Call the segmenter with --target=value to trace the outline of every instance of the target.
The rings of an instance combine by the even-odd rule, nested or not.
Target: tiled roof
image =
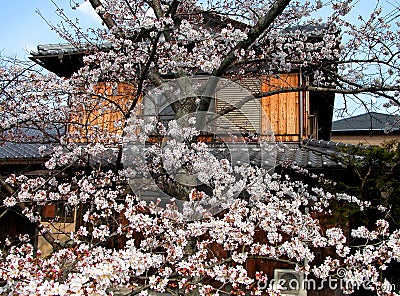
[[[400,130],[400,122],[399,118],[393,115],[374,112],[364,114],[355,116],[335,121],[332,124],[332,132],[357,131],[385,131],[389,126],[395,130]]]
[[[93,47],[97,47],[103,50],[111,49],[111,43],[103,43],[105,44],[97,45],[85,44],[81,44],[77,46],[70,44],[53,44],[37,45],[37,51],[31,51],[32,57],[47,56],[56,56],[63,55],[80,54],[86,52],[89,48]]]
[[[261,153],[258,145],[248,145],[244,150],[239,147],[229,148],[213,147],[211,150],[213,154],[226,157],[230,154],[231,159],[243,160],[243,153],[248,154],[250,163],[254,165],[259,165],[263,160],[263,164],[267,163],[267,166],[280,165],[284,164],[295,165],[305,168],[340,168],[344,166],[331,158],[334,155],[338,147],[344,147],[345,144],[323,141],[309,141],[304,145],[300,146],[296,144],[277,144],[276,154]],[[43,159],[48,157],[52,150],[54,144],[46,144],[44,152],[39,153],[39,147],[44,144],[32,143],[11,143],[7,142],[0,146],[0,162],[5,163],[10,160],[21,159],[27,160],[32,159]],[[113,158],[109,156],[107,158]]]
[[[3,132],[0,136],[0,163],[6,163],[11,160],[38,160],[48,158],[53,148],[56,144],[55,140],[65,133],[65,125],[60,124],[47,128],[44,132],[40,130],[30,127],[28,123],[24,126],[20,127]],[[16,135],[20,135],[23,142],[17,142],[10,140]],[[39,152],[41,145],[44,149]]]
[[[112,44],[107,42],[106,43],[98,44],[84,43],[75,45],[71,44],[66,44],[62,43],[56,44],[46,44],[37,46],[37,51],[31,51],[31,55],[33,58],[41,56],[49,56],[68,55],[85,53],[86,51],[96,47],[101,50],[108,50],[112,48]],[[211,13],[204,13],[203,15],[206,23],[211,21],[213,28],[221,26],[225,27],[227,23],[232,23],[235,27],[245,29],[247,25],[233,19],[222,19],[221,16]],[[303,32],[307,32],[311,36],[321,36],[325,31],[328,25],[324,24],[320,24],[318,25],[314,25],[298,26],[290,27],[285,29],[286,32],[294,32],[298,30]],[[332,27],[331,30],[333,32],[337,32],[336,28]]]
[[[336,152],[327,148],[315,148],[311,146],[306,145],[298,147],[290,146],[286,146],[278,148],[278,152],[277,159],[278,164],[286,164],[295,165],[304,168],[341,168],[344,166],[340,163],[332,159],[332,155]]]
[[[46,147],[42,153],[39,153],[39,147],[43,146],[43,144],[33,143],[13,143],[7,142],[0,145],[0,163],[6,164],[6,163],[18,160],[26,161],[33,160],[43,160],[47,158],[51,152],[54,144],[46,144],[45,147]]]
[[[352,146],[354,145],[337,142],[320,140],[311,139],[307,139],[303,141],[302,145],[294,145],[287,147],[280,151],[278,151],[278,161],[287,162],[305,168],[343,168],[344,166],[341,162],[336,160],[337,156],[345,150],[342,149],[354,147]]]
[[[38,128],[34,126],[30,126],[29,122],[21,126],[15,127],[11,129],[0,132],[0,147],[4,143],[11,142],[15,142],[18,138],[18,142],[25,143],[37,143],[42,144],[54,142],[58,139],[65,134],[66,127],[62,124],[55,124],[51,126],[47,126],[43,130]]]
[[[101,50],[108,51],[111,47],[111,45],[107,43],[98,45],[86,44],[73,45],[71,44],[54,44],[40,45],[37,47],[37,51],[32,51],[29,58],[49,71],[52,72],[61,77],[69,77],[84,65],[82,57],[96,47]]]

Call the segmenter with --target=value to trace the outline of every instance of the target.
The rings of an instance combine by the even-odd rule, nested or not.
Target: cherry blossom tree
[[[71,76],[62,78],[41,72],[36,66],[3,58],[0,73],[1,142],[40,143],[39,151],[45,160],[46,173],[34,176],[19,172],[0,179],[3,199],[2,210],[17,210],[35,225],[39,235],[51,245],[51,253],[41,254],[27,236],[7,240],[1,253],[0,271],[3,293],[29,295],[119,295],[148,295],[154,293],[205,295],[235,294],[246,295],[279,295],[289,286],[271,281],[270,266],[294,269],[321,285],[323,292],[316,288],[308,293],[329,293],[335,290],[351,293],[361,288],[380,295],[396,295],[386,270],[400,260],[400,234],[384,219],[387,209],[381,205],[376,208],[383,214],[372,229],[363,226],[351,230],[337,218],[336,208],[355,207],[361,211],[371,206],[369,202],[346,194],[326,191],[335,183],[307,173],[304,169],[293,167],[308,183],[293,176],[274,174],[273,165],[253,165],[250,158],[234,159],[230,144],[226,142],[217,147],[231,152],[228,156],[210,152],[209,145],[201,141],[203,133],[222,117],[240,108],[247,102],[278,93],[308,91],[346,95],[371,95],[395,108],[399,106],[398,55],[400,43],[397,25],[398,11],[384,15],[379,5],[356,21],[349,21],[354,6],[363,4],[356,1],[252,1],[224,0],[220,1],[160,0],[145,1],[89,0],[90,4],[104,22],[104,28],[84,32],[74,21],[63,18],[75,31],[71,33],[62,26],[53,27],[72,44],[85,51],[84,65]],[[248,78],[275,75],[301,71],[308,82],[297,86],[278,86],[244,95],[242,100],[219,111],[212,110],[212,95],[229,82],[240,84]],[[231,129],[230,142],[245,143],[255,138],[264,160],[274,159],[276,151],[272,135],[246,135]],[[57,227],[63,215],[45,223],[40,209],[53,204],[60,204],[80,221],[72,231]],[[152,196],[142,196],[142,189],[151,186],[158,188]],[[174,116],[166,125],[161,114]],[[318,13],[327,14],[325,18],[315,18]],[[334,287],[323,284],[340,283]]]

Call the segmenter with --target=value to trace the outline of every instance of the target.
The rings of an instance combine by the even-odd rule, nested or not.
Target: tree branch
[[[108,29],[112,30],[118,26],[110,14],[104,11],[99,11],[96,9],[102,6],[102,5],[101,1],[97,0],[89,0],[90,3],[93,9],[95,10],[102,20],[107,27]]]
[[[219,68],[213,71],[212,76],[216,76],[218,77],[222,76],[237,59],[236,53],[242,49],[246,49],[250,47],[264,31],[268,29],[275,19],[280,15],[290,2],[290,0],[278,0],[270,9],[267,14],[260,18],[255,26],[251,28],[246,39],[240,42],[227,54],[225,58],[222,62]],[[200,102],[199,107],[199,111],[207,111],[211,102],[211,97],[203,97]]]
[[[214,76],[220,76],[226,72],[229,67],[237,58],[236,53],[242,49],[246,49],[250,47],[257,39],[275,20],[283,11],[287,6],[290,2],[290,0],[277,0],[271,8],[266,15],[259,19],[256,25],[252,27],[246,39],[240,42],[230,51],[222,62],[219,68],[215,70],[212,74]]]

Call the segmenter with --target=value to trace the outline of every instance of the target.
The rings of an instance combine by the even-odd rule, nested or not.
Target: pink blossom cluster
[[[92,30],[93,40],[87,44],[84,66],[67,79],[41,73],[33,67],[2,58],[0,68],[0,142],[40,143],[39,154],[46,159],[41,171],[30,174],[23,172],[0,177],[3,197],[1,208],[22,214],[38,229],[37,233],[52,246],[51,252],[42,256],[28,236],[8,238],[0,255],[0,293],[28,295],[109,295],[125,292],[142,295],[154,292],[176,294],[219,295],[223,293],[260,295],[265,292],[271,295],[280,295],[282,286],[270,286],[264,291],[257,282],[272,276],[267,269],[251,270],[256,262],[280,264],[296,271],[322,279],[337,275],[339,270],[346,270],[346,280],[354,284],[343,289],[346,294],[368,281],[368,288],[380,295],[398,295],[385,287],[391,286],[386,272],[392,263],[400,262],[400,230],[393,230],[385,219],[377,219],[374,230],[364,225],[353,229],[340,224],[336,211],[339,207],[363,210],[370,208],[369,202],[347,194],[329,192],[324,185],[336,185],[328,181],[311,185],[283,174],[271,173],[260,167],[233,163],[229,157],[217,157],[210,152],[206,144],[196,140],[202,135],[196,128],[196,121],[189,117],[187,125],[181,126],[178,119],[166,123],[156,116],[146,116],[147,103],[142,100],[150,91],[170,78],[208,73],[235,79],[298,71],[304,75],[304,84],[296,90],[379,95],[389,100],[389,106],[398,106],[399,88],[398,53],[400,46],[397,17],[385,18],[379,7],[356,23],[347,21],[354,1],[236,1],[232,0],[212,1],[129,1],[103,0],[91,1],[108,28]],[[52,228],[63,222],[59,212],[43,221],[43,210],[53,205],[69,208],[79,220],[74,230],[62,232],[68,239],[63,242],[54,237]],[[144,197],[133,190],[132,181],[150,177],[153,183],[169,194],[168,202],[156,194]],[[197,108],[204,103],[206,94],[186,101],[186,105],[171,104],[176,115],[192,103]],[[312,12],[332,8],[331,15],[324,20],[315,19]],[[270,92],[289,92],[293,86],[272,86]],[[285,7],[271,19],[267,18],[278,4]],[[176,94],[173,89],[165,91],[163,99],[168,100]],[[58,32],[67,38],[72,36],[59,27]],[[322,252],[328,252],[321,262],[317,256]],[[88,34],[77,34],[87,42]],[[129,86],[121,93],[121,85]],[[308,175],[302,168],[299,174]]]

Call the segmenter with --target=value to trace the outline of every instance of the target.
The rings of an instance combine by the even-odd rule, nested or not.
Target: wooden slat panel
[[[97,84],[94,90],[100,97],[95,96],[84,104],[77,106],[71,106],[72,110],[70,116],[70,123],[68,128],[68,132],[72,137],[75,133],[78,137],[71,139],[77,142],[96,141],[99,139],[92,139],[95,134],[99,134],[105,139],[112,141],[114,136],[122,134],[122,126],[125,117],[124,115],[133,99],[135,94],[134,86],[122,83],[117,84],[113,83],[102,82]],[[115,126],[119,120],[122,124]]]
[[[288,117],[287,118],[287,133],[290,134],[298,134],[299,132],[299,95],[298,91],[293,93],[287,93],[287,104],[288,102],[287,113]],[[299,84],[299,79],[298,75],[291,75],[287,78],[289,86],[298,86]],[[298,140],[298,138],[294,140],[292,136],[289,140],[289,141]]]
[[[279,134],[283,134],[285,135],[288,134],[287,127],[287,123],[289,115],[287,112],[287,100],[291,98],[285,93],[278,95],[279,101],[278,123],[279,129]],[[286,135],[282,140],[287,141],[289,140]]]
[[[299,127],[299,92],[290,92],[286,93],[281,93],[267,97],[263,97],[261,103],[264,113],[270,120],[271,128],[276,136],[276,140],[281,141],[298,141]],[[283,74],[270,76],[263,79],[262,87],[262,91],[265,92],[271,91],[283,88],[297,87],[299,84],[299,75],[296,73],[291,73],[289,74]],[[262,131],[268,130],[268,120],[263,117],[262,120]]]
[[[272,130],[272,117],[270,113],[271,107],[272,109],[271,102],[272,100],[262,98],[261,102],[262,110],[263,108],[262,116],[261,121],[262,119],[262,129],[263,133],[267,133],[270,130]],[[267,91],[267,87],[265,87],[269,84],[263,83],[262,88],[262,92]],[[267,120],[267,118],[264,117],[268,117],[269,120]]]

